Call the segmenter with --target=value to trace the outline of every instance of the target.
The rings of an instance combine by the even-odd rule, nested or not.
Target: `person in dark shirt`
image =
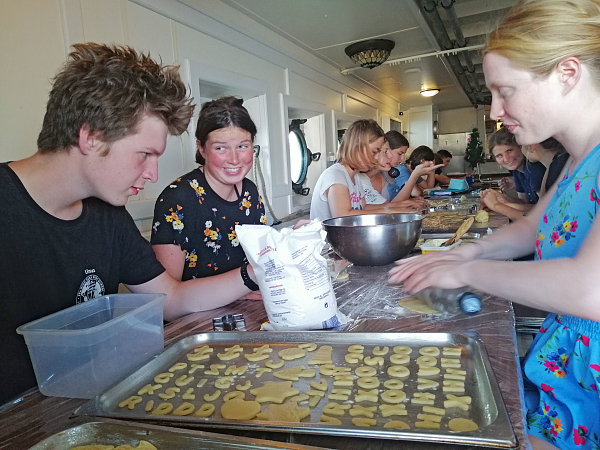
[[[539,163],[543,164],[545,171],[540,184],[539,198],[541,198],[545,193],[556,181],[569,157],[564,148],[555,138],[549,138],[541,143],[522,147],[522,152],[529,163]],[[487,190],[481,193],[482,201],[486,208],[505,215],[514,220],[524,215],[529,209],[529,205],[521,204],[517,204],[507,201],[506,197],[492,190]]]
[[[542,163],[546,168],[540,191],[540,197],[554,185],[568,160],[569,156],[562,144],[552,137],[538,144],[535,144],[524,147],[524,153],[529,161]]]
[[[164,319],[171,320],[192,312],[220,307],[250,292],[239,271],[216,283],[202,279],[183,282],[174,279],[157,260],[149,242],[143,238],[124,206],[130,197],[138,194],[148,182],[156,182],[158,177],[158,158],[165,152],[168,135],[180,135],[187,129],[194,107],[176,67],[162,65],[128,47],[89,43],[75,45],[64,67],[54,79],[35,153],[26,159],[0,164],[0,336],[0,358],[7,363],[0,365],[0,406],[35,385],[35,378],[24,341],[15,331],[18,326],[96,297],[117,292],[120,282],[136,293],[165,293]],[[248,276],[255,276],[249,266]]]

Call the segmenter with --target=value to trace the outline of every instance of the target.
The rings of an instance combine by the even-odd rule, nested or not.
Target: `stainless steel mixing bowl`
[[[330,219],[323,221],[323,226],[327,234],[328,241],[338,255],[357,265],[386,265],[407,255],[414,247],[421,234],[422,222],[422,216],[415,214],[364,214],[366,215],[349,216]]]

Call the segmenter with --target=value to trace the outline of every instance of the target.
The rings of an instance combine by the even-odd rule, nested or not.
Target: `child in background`
[[[368,178],[364,172],[377,168],[380,164],[379,158],[385,140],[383,130],[373,119],[362,119],[351,124],[345,133],[337,153],[337,162],[325,170],[319,178],[315,187],[311,203],[310,215],[311,219],[325,220],[330,218],[371,213],[413,213],[419,210],[415,207],[399,206],[389,204],[383,205],[368,205],[365,198],[367,189],[371,184]]]
[[[421,209],[429,204],[421,197],[410,198],[410,195],[412,187],[406,185],[400,190],[393,180],[389,173],[392,168],[392,161],[395,159],[391,150],[389,142],[385,140],[382,150],[379,155],[377,168],[370,170],[366,174],[369,179],[365,187],[367,192],[366,197],[367,209],[371,208],[371,205],[385,205],[389,204],[394,206],[413,207]],[[431,173],[436,168],[429,165],[421,165],[415,170],[416,174],[413,178],[413,182],[406,184],[414,185],[419,174]],[[386,189],[387,179],[384,175],[391,178],[396,193],[392,199],[388,200],[382,193],[390,194],[390,188]]]
[[[443,167],[447,167],[452,159],[452,154],[448,150],[442,149],[437,151],[434,156],[434,160],[435,164],[443,164]],[[452,178],[442,173],[442,168],[440,168],[435,171],[435,184],[438,185],[440,184],[444,185],[448,185]]]
[[[434,166],[434,153],[428,146],[418,146],[411,154],[405,164],[398,166],[400,173],[396,180],[396,184],[402,188],[410,181],[412,181],[413,174],[416,178],[416,183],[411,189],[411,194],[414,196],[423,196],[423,190],[433,188],[435,183],[435,179],[433,175],[427,175],[425,179],[422,177],[426,174],[415,171],[418,165],[419,166],[428,168],[435,167],[434,170],[442,166]]]

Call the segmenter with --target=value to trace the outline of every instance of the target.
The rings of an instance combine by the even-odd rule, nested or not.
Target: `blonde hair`
[[[507,14],[498,27],[489,34],[483,54],[494,52],[509,59],[518,67],[543,78],[547,77],[562,59],[575,56],[591,70],[595,83],[600,84],[600,0],[520,0]]]
[[[369,147],[369,145],[378,139],[384,137],[384,133],[380,126],[373,119],[362,119],[354,122],[349,126],[344,135],[340,147],[338,148],[337,155],[338,162],[348,166],[354,170],[365,171],[378,167],[379,163],[377,159]]]

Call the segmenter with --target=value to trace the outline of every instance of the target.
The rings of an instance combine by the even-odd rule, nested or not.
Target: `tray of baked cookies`
[[[513,448],[518,444],[483,344],[476,335],[440,333],[250,332],[221,332],[194,335],[178,341],[130,376],[79,408],[75,415],[107,417],[194,428],[203,427],[336,435]]]

